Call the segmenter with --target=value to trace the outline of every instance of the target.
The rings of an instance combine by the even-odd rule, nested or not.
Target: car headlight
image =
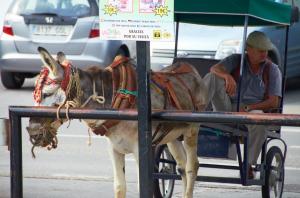
[[[240,53],[241,51],[241,45],[242,41],[240,40],[223,40],[219,45],[216,52],[215,57],[215,59],[222,59],[232,54],[236,53]]]

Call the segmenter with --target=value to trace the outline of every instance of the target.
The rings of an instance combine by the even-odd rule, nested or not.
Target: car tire
[[[1,80],[4,87],[8,89],[17,89],[21,88],[25,80],[25,78],[21,75],[18,73],[13,72],[1,71]]]
[[[265,184],[262,185],[262,197],[265,198],[276,197],[281,198],[282,196],[283,191],[284,187],[284,174],[285,176],[284,161],[285,159],[280,148],[276,146],[272,146],[268,151],[266,157],[266,163]]]

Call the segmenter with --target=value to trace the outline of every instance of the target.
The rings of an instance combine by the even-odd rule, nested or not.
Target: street
[[[113,197],[113,176],[112,167],[107,148],[108,144],[105,138],[92,135],[91,146],[87,144],[89,138],[87,126],[74,119],[68,129],[66,123],[59,129],[58,144],[58,148],[50,151],[40,148],[35,148],[36,159],[33,159],[31,153],[31,145],[25,128],[28,123],[28,119],[22,119],[23,151],[23,190],[25,198],[40,197],[109,197]],[[288,198],[293,198],[300,197],[300,132],[298,128],[288,127],[282,128],[282,136],[288,146],[288,152],[285,166],[286,170],[284,192],[283,197]],[[228,194],[231,198],[238,197],[260,197],[260,187],[256,186],[242,187],[241,185],[219,184],[213,183],[197,182],[194,193],[195,197],[224,197],[224,193]],[[24,88],[17,90],[7,90],[0,84],[0,118],[8,117],[8,106],[13,105],[21,106],[33,104],[32,94],[34,83],[34,79],[26,80]],[[10,162],[9,153],[6,147],[0,145],[0,198],[6,198],[10,197]],[[137,166],[131,154],[126,159],[127,197],[131,198],[140,196],[137,189]],[[300,87],[290,86],[286,94],[284,101],[284,113],[295,114],[300,113]],[[214,174],[222,175],[226,173],[199,168],[199,175]],[[174,197],[181,197],[181,190],[180,181],[176,181]],[[238,172],[228,173],[238,176]],[[299,82],[293,82],[290,84],[299,85]],[[218,163],[218,160],[212,160]]]

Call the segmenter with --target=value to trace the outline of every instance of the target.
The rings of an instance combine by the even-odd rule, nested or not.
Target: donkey
[[[128,58],[120,56],[116,57],[112,64],[104,69],[97,67],[91,67],[84,71],[76,68],[67,60],[63,52],[58,53],[56,59],[52,57],[46,49],[39,47],[38,50],[41,56],[44,66],[36,83],[34,94],[36,105],[41,106],[55,106],[59,109],[63,107],[90,108],[95,108],[132,109],[136,108],[136,74],[134,66]],[[186,63],[178,63],[169,66],[158,72],[152,72],[151,77],[151,101],[152,109],[190,110],[201,111],[205,109],[207,102],[207,89],[203,83],[202,79],[193,66]],[[152,123],[153,145],[167,144],[170,151],[177,163],[177,167],[181,175],[183,183],[183,197],[188,198],[193,197],[193,189],[196,178],[199,165],[197,155],[197,145],[199,124],[195,123],[160,122],[156,121]],[[122,198],[126,196],[125,165],[125,154],[132,153],[138,163],[138,129],[136,121],[96,120],[85,119],[85,122],[92,131],[98,135],[103,135],[107,137],[110,143],[110,152],[113,164],[114,180],[114,194],[116,198]],[[56,148],[57,144],[56,134],[59,127],[66,121],[58,118],[30,118],[28,129],[31,141],[34,146],[48,147],[48,149]],[[179,136],[183,137],[183,141],[179,141]]]

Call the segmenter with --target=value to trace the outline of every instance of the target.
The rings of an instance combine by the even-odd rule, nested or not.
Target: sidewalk
[[[70,197],[75,198],[113,198],[113,183],[111,180],[99,179],[87,179],[69,178],[62,179],[54,178],[24,178],[23,183],[23,198],[66,198]],[[194,194],[194,198],[222,198],[226,197],[235,198],[252,198],[261,197],[260,187],[257,186],[245,187],[238,185],[216,184],[197,182],[195,187]],[[9,185],[10,181],[10,177],[0,177],[0,198],[10,198],[10,189]],[[137,183],[129,182],[127,185],[127,198],[138,198],[139,196],[137,190]],[[179,180],[175,186],[175,190],[173,197],[177,198],[181,197],[181,186]],[[300,198],[300,193],[294,192],[285,192],[283,196],[285,198]]]

